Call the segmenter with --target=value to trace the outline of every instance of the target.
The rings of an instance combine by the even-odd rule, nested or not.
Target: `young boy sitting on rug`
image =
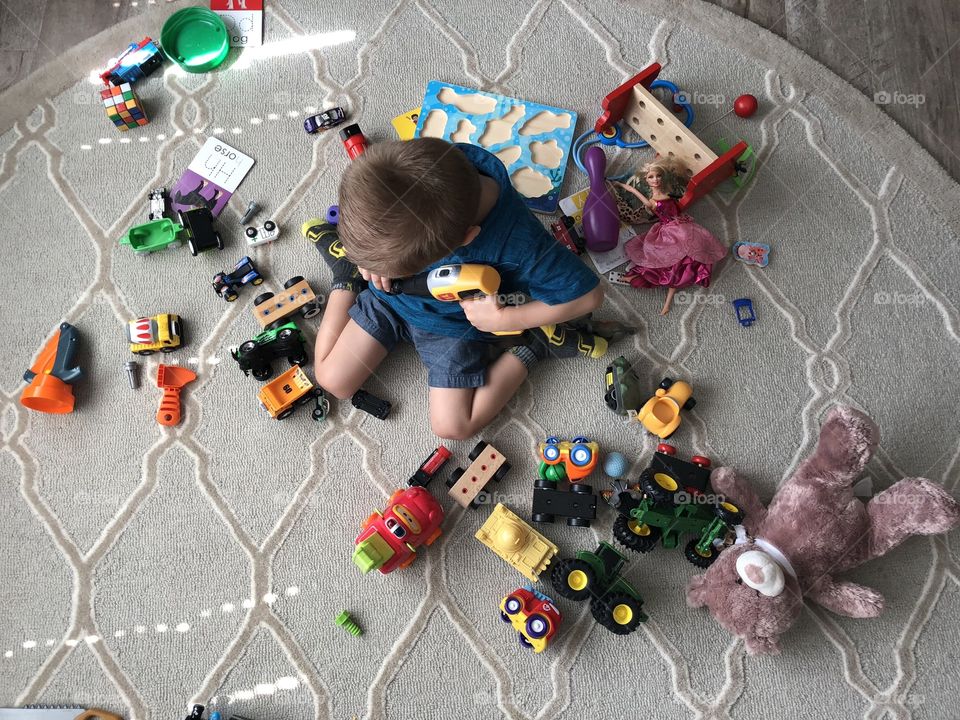
[[[333,272],[331,290],[316,340],[314,367],[318,384],[340,399],[350,398],[400,340],[412,342],[428,372],[430,418],[433,432],[442,438],[466,439],[490,423],[514,394],[535,362],[552,357],[603,356],[609,340],[625,333],[617,323],[567,323],[593,312],[604,300],[597,276],[582,261],[552,238],[525,205],[499,159],[479,147],[428,138],[374,144],[348,166],[339,188],[339,240],[316,243]],[[389,293],[391,279],[415,275],[445,264],[489,264],[501,274],[501,293],[523,293],[530,301],[505,307],[495,296],[446,303],[432,298]],[[513,347],[504,352],[504,338],[490,334],[499,331],[525,331],[512,337]]]

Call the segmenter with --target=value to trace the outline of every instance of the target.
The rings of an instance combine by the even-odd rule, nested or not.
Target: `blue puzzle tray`
[[[468,143],[481,147],[498,156],[506,167],[514,186],[524,197],[528,206],[536,212],[551,213],[556,211],[576,126],[577,114],[572,111],[434,80],[428,83],[414,137],[435,137],[454,142]]]

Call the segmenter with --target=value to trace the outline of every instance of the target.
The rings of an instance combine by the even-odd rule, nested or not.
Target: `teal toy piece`
[[[414,137],[436,137],[453,142],[464,142],[481,147],[498,156],[503,161],[514,184],[525,198],[528,207],[535,212],[552,213],[556,211],[573,140],[577,114],[572,111],[434,80],[429,82],[422,104]],[[533,179],[549,189],[539,196],[531,197],[519,188],[517,174]]]
[[[182,243],[180,236],[184,228],[168,218],[160,218],[131,228],[120,240],[120,244],[130,246],[136,254],[146,254],[164,249],[169,246],[176,246]]]

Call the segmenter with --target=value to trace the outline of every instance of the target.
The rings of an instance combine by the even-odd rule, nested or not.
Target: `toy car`
[[[299,365],[295,365],[290,369],[262,387],[257,396],[261,404],[274,419],[281,420],[291,415],[298,406],[306,404],[312,400],[316,403],[311,416],[317,422],[324,420],[329,410],[329,403],[322,389],[311,382]]]
[[[228,302],[234,302],[238,296],[238,289],[247,284],[258,285],[262,284],[263,278],[249,256],[243,256],[235,265],[233,270],[228,273],[219,273],[213,278],[212,286],[216,293]]]
[[[167,199],[166,188],[159,188],[150,192],[149,197],[149,209],[148,218],[150,221],[157,220],[164,218],[167,210]]]
[[[183,227],[166,217],[157,219],[133,227],[118,241],[122,245],[128,245],[138,255],[143,255],[162,250],[168,247],[178,247],[182,242]]]
[[[128,322],[127,333],[131,352],[145,356],[151,355],[158,351],[166,353],[172,352],[185,344],[181,317],[175,314],[159,314],[151,317],[142,317]]]
[[[624,357],[620,356],[607,367],[605,375],[605,394],[604,399],[607,406],[617,414],[623,416],[628,415],[631,411],[635,412],[640,406],[643,398],[640,378]]]
[[[374,416],[381,420],[385,420],[389,415],[392,406],[390,402],[377,397],[359,388],[351,398],[351,402],[354,407]]]
[[[650,552],[659,540],[666,549],[676,547],[683,534],[695,535],[685,546],[685,557],[694,565],[705,568],[714,562],[728,536],[732,537],[734,527],[743,522],[743,514],[736,505],[721,498],[709,498],[710,460],[702,456],[693,456],[689,462],[676,457],[676,450],[671,444],[659,443],[650,466],[641,474],[637,483],[631,485],[615,480],[611,490],[603,493],[606,499],[619,513],[613,528],[614,536],[620,544],[637,552]]]
[[[249,247],[256,247],[271,242],[277,238],[280,232],[278,227],[275,222],[271,220],[267,220],[261,226],[249,226],[245,228],[245,236]]]
[[[452,473],[446,484],[449,489],[449,495],[462,507],[476,507],[489,502],[489,495],[484,489],[491,480],[498,482],[503,479],[511,467],[501,452],[484,441],[480,441],[470,453],[469,458],[472,462],[466,469],[458,467]]]
[[[590,598],[591,613],[597,622],[615,634],[624,635],[632,632],[649,617],[642,610],[643,601],[638,591],[619,574],[627,559],[607,542],[601,542],[595,552],[581,551],[576,554],[576,559],[559,560],[551,571],[551,582],[558,595],[571,600],[580,601]]]
[[[663,439],[670,437],[679,426],[681,421],[680,414],[681,409],[690,410],[695,406],[696,402],[692,395],[692,387],[684,381],[675,381],[670,378],[663,378],[653,398],[649,399],[637,413],[636,419],[643,424],[647,431]]]
[[[559,220],[551,224],[550,228],[555,239],[576,255],[581,255],[585,249],[585,240],[581,232],[578,232],[574,218],[566,215],[561,215]]]
[[[556,437],[551,436],[538,446],[540,463],[538,469],[539,477],[555,481],[566,479],[572,482],[576,482],[588,476],[596,467],[599,457],[599,445],[595,442],[591,442],[587,438],[578,436],[571,441],[561,441]]]
[[[179,211],[180,222],[184,229],[184,234],[193,256],[214,249],[223,249],[224,245],[221,236],[213,228],[213,215],[209,209],[202,207]]]
[[[476,538],[506,562],[532,582],[536,582],[559,550],[557,546],[534,529],[502,504],[498,503],[487,519],[475,534]]]
[[[440,535],[444,513],[441,506],[425,488],[415,486],[396,490],[391,496],[384,511],[371,514],[363,524],[362,529],[355,542],[356,546],[353,553],[353,561],[364,574],[377,568],[382,574],[388,574],[395,569],[409,566],[416,558],[416,549],[423,545],[430,546]]]
[[[517,632],[520,645],[538,654],[544,650],[555,635],[562,620],[562,615],[551,599],[529,586],[517,589],[502,599],[500,603],[500,615],[502,620],[511,624]]]
[[[305,319],[312,318],[322,311],[322,301],[316,297],[309,284],[302,276],[295,276],[284,283],[284,292],[279,295],[269,292],[258,295],[254,300],[253,315],[264,329],[279,323],[291,314],[298,313]]]
[[[256,380],[267,380],[273,373],[271,362],[277,358],[286,357],[291,365],[303,365],[307,359],[304,336],[293,321],[259,334],[251,340],[243,343],[231,354],[245,374],[252,374]]]
[[[318,114],[308,117],[303,123],[305,131],[310,134],[314,134],[318,132],[322,132],[337,126],[344,122],[346,118],[345,111],[340,107],[334,107]]]
[[[164,54],[150,37],[145,37],[142,41],[131,43],[120,55],[112,65],[101,73],[100,77],[105,85],[119,85],[126,82],[132,83],[150,74],[163,64]]]
[[[408,481],[408,486],[417,486],[426,487],[429,483],[442,469],[450,458],[451,454],[449,450],[441,445],[432,452]]]
[[[748,298],[740,298],[732,301],[733,306],[735,311],[736,317],[740,325],[744,327],[750,327],[756,320],[755,312],[753,308],[752,301]]]

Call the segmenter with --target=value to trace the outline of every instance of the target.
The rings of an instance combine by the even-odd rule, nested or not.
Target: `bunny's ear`
[[[713,470],[710,477],[710,483],[713,490],[742,511],[744,515],[743,524],[749,534],[757,534],[766,516],[767,511],[754,489],[745,481],[738,477],[733,469],[728,467],[721,467]]]
[[[702,607],[707,605],[707,600],[709,593],[709,589],[706,574],[700,574],[692,577],[687,586],[687,602],[690,607]]]

